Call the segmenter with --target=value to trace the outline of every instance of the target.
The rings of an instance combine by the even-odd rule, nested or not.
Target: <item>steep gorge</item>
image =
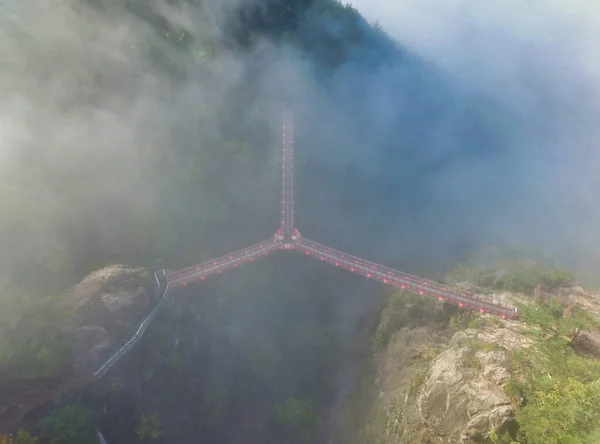
[[[334,269],[333,274],[300,258],[283,258],[253,265],[173,295],[142,341],[101,380],[44,399],[20,424],[31,432],[46,437],[54,428],[75,427],[78,439],[94,439],[94,427],[99,427],[109,442],[123,443],[152,438],[152,442],[192,442],[202,439],[210,442],[251,443],[279,442],[400,443],[500,443],[509,436],[522,442],[542,442],[551,427],[534,440],[527,408],[543,390],[559,389],[568,381],[595,383],[600,376],[600,361],[570,339],[574,328],[592,332],[600,327],[600,297],[577,286],[558,289],[562,299],[536,303],[529,294],[504,292],[497,295],[520,305],[523,323],[477,314],[410,293],[388,293],[388,297],[365,302],[365,295],[383,294],[377,285]],[[114,266],[93,273],[55,302],[74,320],[55,326],[73,334],[68,352],[57,376],[63,382],[95,366],[118,347],[114,338],[127,336],[148,310],[147,272]],[[22,392],[16,374],[4,389],[14,406],[21,393],[44,394],[48,385],[30,385]],[[76,427],[67,415],[61,426],[57,415],[74,407],[95,413]],[[311,277],[312,290],[308,293],[295,291],[308,273]],[[582,443],[592,443],[596,432],[592,426]],[[332,309],[340,305],[355,306],[342,314]],[[548,420],[560,422],[566,413],[560,411]],[[53,334],[47,329],[37,334]],[[241,297],[251,291],[252,298]]]
[[[2,136],[0,246],[0,416],[11,420],[37,406],[20,424],[46,444],[95,443],[97,426],[110,442],[289,444],[327,441],[332,434],[340,443],[453,442],[501,439],[491,433],[514,432],[513,414],[527,432],[535,413],[518,404],[535,389],[513,349],[546,346],[538,338],[553,335],[551,323],[563,330],[594,324],[578,312],[564,322],[553,306],[524,334],[516,324],[469,316],[406,294],[389,296],[379,285],[300,257],[270,258],[175,293],[141,342],[101,382],[56,394],[52,390],[111,355],[154,304],[152,269],[186,267],[273,234],[278,212],[280,110],[283,103],[293,106],[297,116],[298,226],[315,238],[415,274],[439,277],[484,237],[491,219],[512,216],[484,210],[488,204],[518,193],[518,175],[498,190],[497,177],[505,178],[505,164],[496,159],[512,149],[520,118],[479,93],[465,91],[428,63],[390,39],[379,27],[369,25],[354,8],[331,0],[230,2],[210,1],[65,0],[52,5],[14,3],[16,12],[2,15],[0,58],[9,61],[0,77],[5,99],[0,110]],[[475,165],[500,164],[500,174],[457,174],[470,180],[460,191],[448,168],[463,156]],[[578,374],[583,362],[569,355],[572,367],[554,372],[590,383],[596,373]],[[578,303],[590,313],[598,313],[593,295],[583,292]],[[482,193],[456,199],[475,182]],[[47,389],[51,392],[30,405],[26,398]],[[566,355],[566,343],[548,343]],[[474,146],[485,146],[473,157],[468,157]],[[499,274],[496,269],[487,278],[492,284]],[[560,385],[551,390],[582,388]]]

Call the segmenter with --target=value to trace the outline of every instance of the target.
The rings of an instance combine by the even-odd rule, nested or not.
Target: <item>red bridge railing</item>
[[[442,301],[449,302],[460,306],[478,310],[483,313],[489,313],[506,318],[514,318],[518,317],[515,309],[505,304],[501,304],[490,298],[482,297],[445,286],[437,282],[428,280],[381,265],[328,247],[306,239],[302,239],[295,243],[295,248],[321,260],[356,273],[361,274],[369,278],[404,289],[409,289],[421,295],[426,295],[435,297]]]
[[[251,262],[276,250],[281,247],[281,243],[273,238],[227,254],[215,259],[208,260],[200,264],[167,274],[167,279],[172,287],[186,286],[190,282],[204,279],[209,275],[221,273],[225,270],[230,268],[234,268],[246,262]]]

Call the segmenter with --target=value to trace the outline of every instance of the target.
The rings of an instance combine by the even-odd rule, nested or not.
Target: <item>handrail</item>
[[[97,370],[93,374],[94,378],[99,379],[107,373],[110,368],[116,364],[125,353],[126,353],[140,340],[150,324],[156,316],[163,305],[170,290],[170,286],[168,282],[160,300],[142,322],[134,335]],[[155,297],[158,295],[161,285],[156,272],[154,275],[158,285]],[[165,276],[164,270],[161,270]]]
[[[171,287],[184,286],[188,283],[197,280],[201,280],[210,275],[215,273],[219,273],[231,267],[236,267],[245,262],[254,260],[264,255],[268,255],[272,251],[280,248],[282,243],[274,239],[270,239],[224,256],[214,260],[207,261],[196,266],[187,268],[185,272],[177,272],[167,277]]]
[[[436,282],[431,282],[410,274],[405,273],[344,253],[305,239],[301,239],[295,243],[295,248],[306,253],[317,257],[332,264],[345,268],[353,272],[359,273],[369,278],[402,288],[411,289],[422,295],[426,294],[460,306],[464,306],[484,312],[488,312],[506,318],[517,318],[518,314],[514,308],[506,305],[502,305],[464,292],[455,291]]]
[[[175,281],[194,273],[205,270],[209,270],[242,255],[248,254],[259,251],[266,247],[273,246],[278,242],[273,238],[269,239],[221,256],[217,258],[209,259],[199,264],[175,271],[166,274],[167,280],[172,283]]]
[[[97,439],[99,444],[108,444],[105,438],[101,432],[97,427],[96,429]]]

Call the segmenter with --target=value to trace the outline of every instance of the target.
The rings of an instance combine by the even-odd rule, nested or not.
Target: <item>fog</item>
[[[34,285],[40,296],[62,291],[98,267],[118,262],[155,269],[185,267],[268,238],[279,226],[281,110],[290,106],[295,117],[297,227],[305,237],[409,272],[435,274],[453,266],[483,245],[494,242],[532,244],[591,283],[600,264],[600,224],[598,157],[600,61],[594,46],[600,36],[599,7],[587,3],[542,2],[485,4],[458,0],[441,4],[427,0],[353,2],[369,20],[378,20],[395,43],[376,33],[346,8],[344,18],[315,9],[300,17],[268,16],[279,3],[252,2],[265,7],[253,10],[246,1],[66,0],[52,2],[0,0],[0,280]],[[224,279],[188,290],[185,310],[199,317],[205,303],[221,341],[209,344],[211,361],[188,355],[194,373],[203,362],[211,362],[202,371],[245,385],[244,353],[268,367],[276,383],[263,411],[291,389],[273,375],[293,372],[298,392],[323,393],[337,382],[336,408],[342,405],[358,363],[339,364],[360,327],[358,320],[382,293],[377,285],[337,271],[322,271],[318,262],[302,265],[302,256],[238,271],[238,279]],[[265,334],[276,345],[266,344],[265,360],[254,350]],[[272,29],[285,28],[285,20],[296,23],[291,36]],[[321,345],[320,358],[311,359],[313,345]],[[282,350],[289,354],[276,362],[274,356]],[[359,42],[336,45],[340,38]],[[5,292],[2,309],[10,305]]]
[[[141,255],[127,255],[134,247],[156,257],[165,245],[151,246],[166,218],[179,189],[178,174],[186,165],[185,149],[200,151],[198,158],[210,163],[210,143],[214,144],[223,130],[218,110],[240,81],[245,61],[224,56],[208,68],[191,57],[185,58],[162,39],[151,25],[166,22],[197,36],[194,10],[183,11],[160,1],[135,6],[133,11],[124,7],[122,2],[106,2],[101,10],[90,7],[94,2],[65,1],[50,5],[33,2],[8,3],[13,13],[2,17],[0,52],[3,62],[0,84],[4,100],[0,106],[3,200],[7,223],[3,241],[18,239],[17,246],[5,261],[9,262],[46,252],[51,256],[66,246],[78,261],[83,259],[76,249],[97,249],[99,265],[105,260],[140,260]],[[191,206],[208,198],[221,199],[213,188],[199,189],[195,201],[180,199],[183,206]],[[213,14],[211,23],[202,23],[202,30],[210,34],[220,15]],[[140,238],[138,232],[149,232],[149,238]],[[87,265],[93,267],[93,258],[86,258]],[[137,237],[134,245],[126,240]],[[199,221],[187,219],[192,226]],[[198,49],[196,58],[204,57]]]
[[[186,244],[218,254],[257,237],[270,236],[269,220],[276,221],[279,110],[286,104],[296,113],[298,173],[298,226],[304,235],[384,261],[416,269],[441,267],[475,245],[495,241],[531,242],[580,272],[592,270],[599,259],[592,246],[598,241],[597,174],[598,61],[593,50],[598,27],[598,7],[581,3],[567,7],[558,2],[495,6],[456,1],[442,6],[428,2],[354,2],[368,19],[377,19],[400,44],[400,57],[376,68],[368,69],[369,51],[357,49],[347,62],[321,82],[309,57],[289,45],[262,39],[244,51],[224,52],[208,64],[200,47],[196,59],[180,55],[157,36],[151,24],[167,23],[196,37],[220,39],[239,3],[208,3],[210,14],[184,3],[155,2],[127,8],[113,0],[98,11],[85,2],[64,1],[51,7],[31,2],[4,2],[2,48],[1,158],[4,209],[18,208],[23,221],[10,224],[12,238],[23,236],[18,249],[23,257],[46,249],[51,256],[74,236],[66,224],[86,239],[96,236],[107,258],[133,260],[122,243],[140,220],[159,226],[179,217],[173,236],[188,237]],[[181,195],[177,185],[187,165],[186,152],[195,152],[195,165],[209,165],[195,193]],[[219,146],[227,137],[249,140],[252,147],[231,163]],[[150,238],[137,239],[135,248],[147,255],[164,256]],[[221,210],[189,210],[214,201]],[[191,233],[198,222],[211,234]],[[211,226],[225,227],[221,236]],[[236,219],[246,213],[243,224]]]
[[[517,189],[505,197],[510,200],[505,206],[499,202],[491,208],[482,208],[485,214],[493,215],[502,237],[519,242],[535,243],[558,260],[591,278],[596,276],[600,258],[597,252],[599,241],[597,226],[600,215],[596,201],[599,189],[598,166],[598,136],[600,60],[595,49],[600,33],[600,6],[590,1],[563,2],[553,1],[483,3],[466,0],[442,2],[408,0],[402,2],[357,0],[352,2],[369,20],[378,20],[388,33],[404,45],[428,60],[466,92],[486,96],[515,119],[516,124],[504,133],[505,143],[500,149],[500,159],[511,159],[505,167],[489,165],[484,182],[492,177],[500,190],[516,180],[521,181]],[[438,174],[434,180],[439,183],[456,174],[477,179],[473,171],[463,171],[458,161],[456,166]],[[468,189],[466,196],[474,191],[461,179],[462,187]],[[475,194],[482,190],[476,179]]]

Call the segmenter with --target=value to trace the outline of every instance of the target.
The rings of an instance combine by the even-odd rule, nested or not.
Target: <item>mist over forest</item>
[[[528,29],[526,44],[520,45],[524,25],[505,20],[489,30],[480,24],[467,41],[486,41],[488,52],[453,43],[446,65],[429,60],[369,26],[355,10],[324,2],[203,3],[205,12],[193,2],[62,2],[46,6],[28,2],[5,2],[3,34],[2,175],[4,192],[3,263],[23,271],[22,262],[49,256],[76,277],[106,261],[145,262],[160,258],[174,268],[269,235],[276,217],[278,135],[283,105],[294,109],[296,124],[298,226],[308,235],[384,261],[396,261],[408,268],[437,267],[480,244],[498,241],[533,243],[559,260],[580,265],[595,263],[595,253],[586,247],[595,239],[594,197],[596,154],[594,147],[597,95],[593,87],[593,61],[561,49],[586,37],[582,30],[546,56],[548,28]],[[447,36],[467,32],[449,20]],[[464,28],[469,30],[482,8],[474,8]],[[551,70],[547,64],[563,60]],[[554,30],[557,17],[547,25]]]
[[[580,0],[566,7],[559,2],[500,5],[456,1],[443,6],[429,2],[354,2],[357,8],[332,0],[64,0],[49,2],[6,0],[0,2],[0,241],[1,321],[16,325],[31,302],[58,295],[96,269],[117,263],[157,270],[182,268],[268,238],[278,229],[282,111],[294,110],[297,227],[306,237],[386,265],[430,277],[445,272],[491,244],[525,246],[544,258],[572,271],[589,285],[598,284],[600,211],[597,202],[600,189],[598,138],[600,64],[594,46],[600,28],[598,7]],[[221,418],[240,418],[259,392],[269,406],[295,393],[324,394],[315,405],[329,405],[348,389],[348,378],[340,376],[340,358],[330,352],[347,346],[383,294],[378,286],[297,258],[270,262],[187,291],[182,300],[196,305],[193,312],[216,311],[218,338],[205,353],[216,363],[205,378],[220,377],[238,406]],[[257,343],[270,359],[278,352],[281,360],[246,380],[235,373],[258,364]],[[239,442],[240,436],[224,438],[222,421],[196,435],[219,442]],[[282,442],[280,433],[253,436],[254,442]],[[389,23],[373,24],[373,17],[389,15]],[[261,389],[245,387],[248,380],[256,381]],[[271,379],[272,393],[263,394]]]

